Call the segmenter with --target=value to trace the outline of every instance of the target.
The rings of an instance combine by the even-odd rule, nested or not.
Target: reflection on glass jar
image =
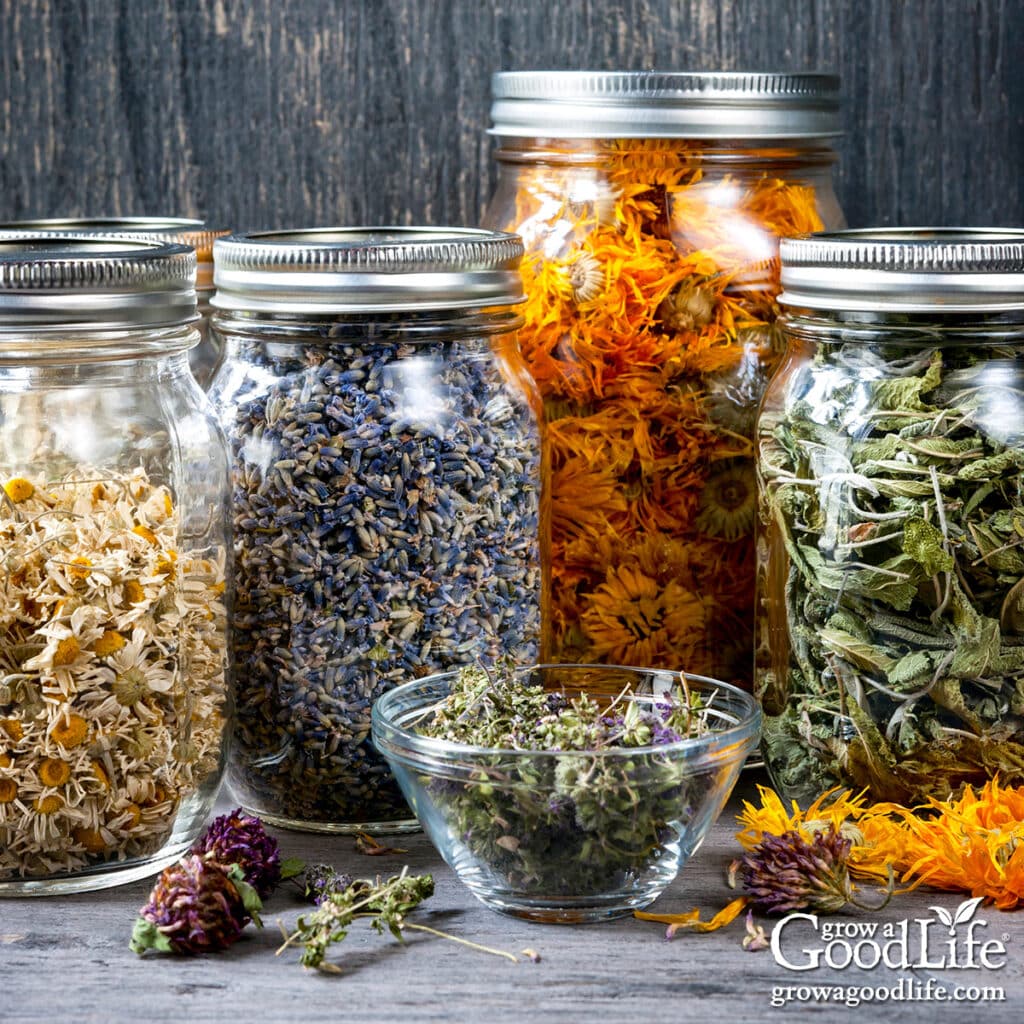
[[[527,249],[522,272],[528,297],[519,343],[544,400],[552,501],[551,529],[543,547],[551,578],[546,594],[547,654],[555,660],[605,662],[689,670],[750,685],[753,627],[755,490],[753,436],[757,405],[781,351],[776,324],[777,238],[843,223],[830,183],[834,155],[826,140],[837,132],[836,80],[828,76],[547,73],[499,73],[494,80],[493,133],[501,137],[501,177],[486,222],[521,234]]]
[[[227,354],[211,391],[232,447],[233,516],[238,582],[232,637],[239,732],[228,778],[242,803],[270,821],[318,831],[393,830],[418,827],[369,735],[371,706],[380,693],[432,671],[509,655],[526,665],[536,659],[539,630],[540,449],[536,399],[513,340],[522,288],[516,268],[523,249],[515,237],[456,229],[338,230],[233,237],[216,245],[215,326]]]
[[[222,435],[188,368],[187,350],[196,342],[195,257],[189,248],[119,236],[6,234],[0,238],[0,583],[0,895],[63,892],[106,887],[149,875],[190,847],[212,805],[221,774],[229,717],[225,678],[225,632],[227,461]]]
[[[764,754],[776,785],[788,796],[809,801],[836,784],[870,791],[873,798],[913,805],[999,775],[1007,785],[1024,782],[1024,283],[1020,275],[1024,232],[843,232],[783,244],[783,303],[791,347],[765,398],[759,425],[760,518],[757,689],[765,710]]]

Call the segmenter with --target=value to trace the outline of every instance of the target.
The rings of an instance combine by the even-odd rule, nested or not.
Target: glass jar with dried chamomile
[[[487,225],[520,233],[527,249],[522,268],[527,299],[519,344],[544,401],[552,515],[542,551],[546,562],[546,654],[550,660],[682,669],[750,686],[752,671],[755,495],[753,432],[758,401],[782,351],[777,326],[778,238],[844,223],[831,185],[832,139],[839,131],[837,80],[830,75],[713,73],[501,72],[493,79],[492,133],[500,138],[498,187],[485,218]]]
[[[764,708],[764,757],[776,785],[788,797],[808,801],[837,785],[869,790],[871,798],[914,806],[998,776],[1007,784],[1024,784],[1024,231],[878,228],[783,241],[780,302],[789,350],[764,399],[758,426],[760,493],[757,689]]]
[[[189,848],[210,808],[221,776],[229,713],[225,684],[225,627],[227,459],[223,437],[188,365],[188,349],[196,342],[195,254],[187,246],[116,235],[64,235],[0,232],[0,895],[33,895],[108,887],[151,874]]]

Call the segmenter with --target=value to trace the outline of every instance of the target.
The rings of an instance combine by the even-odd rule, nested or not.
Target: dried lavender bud
[[[802,909],[811,909],[827,913],[836,912],[854,899],[847,863],[852,843],[831,827],[825,832],[815,832],[813,840],[808,842],[798,830],[788,831],[780,836],[766,834],[761,843],[743,858],[741,869],[744,887],[754,904],[767,913],[783,914]]]
[[[223,865],[238,864],[247,883],[251,885],[262,899],[270,895],[281,880],[281,863],[277,841],[267,833],[260,819],[243,813],[241,807],[227,814],[216,818],[192,848],[191,852],[214,860]]]
[[[155,884],[148,903],[141,910],[133,931],[130,948],[140,955],[150,948],[181,954],[198,954],[226,949],[235,942],[250,919],[256,916],[262,905],[254,889],[245,882],[240,868],[236,865],[225,871],[217,862],[192,854],[164,870]]]

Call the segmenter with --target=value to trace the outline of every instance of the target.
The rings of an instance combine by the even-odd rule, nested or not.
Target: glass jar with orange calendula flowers
[[[552,513],[546,542],[546,654],[553,659],[677,668],[751,685],[753,636],[755,487],[753,436],[758,402],[782,349],[777,322],[778,238],[843,224],[831,183],[832,139],[838,132],[837,79],[823,74],[501,72],[493,78],[492,133],[499,137],[500,180],[485,220],[522,235],[527,251],[522,267],[527,297],[519,344],[544,399]]]
[[[188,350],[198,341],[194,251],[184,245],[120,235],[0,231],[0,897],[99,889],[150,875],[189,849],[210,810],[223,770],[230,704],[226,689],[227,451],[211,408],[189,371]]]

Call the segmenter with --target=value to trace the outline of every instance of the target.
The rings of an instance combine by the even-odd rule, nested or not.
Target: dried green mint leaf
[[[926,574],[933,576],[940,572],[951,572],[955,563],[953,556],[945,550],[943,533],[937,528],[922,518],[915,518],[907,521],[903,541],[903,551],[922,566]]]
[[[934,655],[923,651],[914,651],[904,656],[889,668],[887,675],[890,686],[897,690],[911,690],[926,683],[933,673],[935,661]]]
[[[871,671],[886,672],[893,665],[894,660],[877,647],[860,639],[854,635],[838,629],[825,629],[820,632],[820,640],[838,656],[861,668]]]

